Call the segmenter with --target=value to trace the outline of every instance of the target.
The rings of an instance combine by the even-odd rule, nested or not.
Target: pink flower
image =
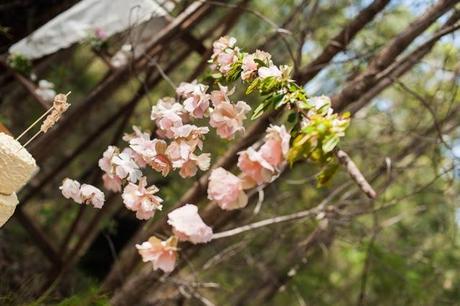
[[[222,102],[230,102],[229,97],[231,95],[235,92],[234,88],[231,90],[229,90],[227,86],[223,86],[219,84],[219,90],[215,90],[211,92],[210,97],[212,102],[214,106],[216,106]]]
[[[201,138],[209,132],[209,129],[206,127],[199,127],[191,124],[187,124],[182,126],[172,128],[172,129],[174,133],[174,137],[175,139],[180,138],[184,138],[189,140],[193,139],[197,139]]]
[[[280,126],[271,125],[267,130],[267,134],[265,137],[265,143],[261,146],[260,151],[261,155],[269,164],[278,169],[282,162],[286,159],[289,149],[290,134],[287,131],[284,125]]]
[[[244,132],[243,120],[246,119],[246,114],[252,109],[246,103],[242,101],[238,101],[236,105],[232,104],[229,102],[224,101],[217,104],[211,114],[210,121],[211,126],[217,129],[217,133],[221,138],[226,139],[232,139],[237,132]]]
[[[117,147],[113,146],[109,146],[103,154],[103,157],[99,160],[98,164],[99,166],[105,173],[112,174],[114,173],[114,166],[112,161],[113,157],[117,156],[119,154],[119,150]]]
[[[149,131],[145,132],[143,132],[140,128],[136,126],[132,126],[134,133],[129,133],[131,134],[125,133],[122,139],[127,142],[135,138],[140,138],[148,140],[151,136],[151,134]]]
[[[220,38],[213,43],[213,51],[214,55],[217,55],[223,52],[228,48],[233,48],[235,45],[237,41],[236,39],[232,37],[225,36]]]
[[[168,214],[168,222],[173,228],[174,233],[179,240],[184,241],[189,241],[193,243],[193,244],[209,242],[212,238],[213,232],[209,226],[205,224],[199,215],[197,206],[191,204],[187,204],[183,206],[174,210]]]
[[[83,200],[83,203],[92,205],[96,208],[101,208],[104,204],[105,200],[105,196],[103,192],[99,189],[94,186],[87,184],[82,184],[80,190],[81,196]]]
[[[181,167],[184,162],[188,159],[195,149],[196,148],[187,141],[178,139],[180,140],[178,140],[172,141],[166,150],[166,155],[168,158],[172,163],[174,168],[176,168]]]
[[[236,42],[235,38],[225,36],[221,38],[213,43],[213,53],[211,59],[214,64],[214,68],[217,68],[221,73],[225,74],[229,72],[232,66],[238,59],[239,49],[235,46]]]
[[[67,178],[65,178],[62,183],[62,184],[59,188],[61,191],[63,196],[67,199],[71,199],[77,203],[81,204],[83,201],[80,191],[80,184],[78,181]]]
[[[114,175],[107,174],[107,173],[102,176],[104,187],[107,190],[114,192],[121,192],[122,186],[122,181],[118,176]]]
[[[261,153],[257,151],[251,147],[246,150],[239,153],[238,166],[243,173],[246,179],[252,180],[255,184],[260,185],[264,183],[270,182],[274,173],[274,169],[272,165],[262,157]]]
[[[254,60],[258,60],[263,62],[267,65],[271,65],[271,55],[268,53],[263,51],[257,50],[256,51],[256,52],[252,54],[248,54],[244,56],[242,63],[242,72],[241,76],[242,80],[248,80],[253,78],[256,74],[259,64]]]
[[[173,138],[174,135],[171,130],[172,127],[178,127],[182,125],[186,118],[185,114],[185,110],[181,104],[175,102],[174,98],[163,98],[158,101],[157,105],[153,106],[151,114],[151,119],[154,120],[158,128],[157,133],[160,137]]]
[[[277,66],[273,65],[269,67],[260,67],[258,70],[258,74],[260,78],[265,79],[263,78],[273,77],[277,79],[282,77],[282,72]]]
[[[131,210],[136,212],[136,216],[138,219],[145,220],[151,218],[154,214],[156,210],[161,210],[162,206],[160,203],[164,201],[159,197],[154,195],[160,190],[154,185],[147,187],[147,181],[146,177],[141,177],[138,185],[130,183],[125,187],[122,196],[123,202],[127,208]]]
[[[167,176],[170,172],[172,168],[172,165],[166,154],[159,154],[152,159],[149,164],[154,170],[160,172],[163,176]]]
[[[154,139],[153,140],[137,137],[135,138],[134,138],[129,141],[130,147],[133,150],[142,157],[143,160],[147,163],[149,163],[151,159],[158,155],[157,148],[157,147],[161,147],[166,146],[166,142],[164,140]]]
[[[189,154],[188,159],[183,162],[178,168],[180,168],[179,174],[184,178],[191,177],[193,177],[196,173],[198,169],[198,168],[203,171],[206,171],[210,166],[210,154],[208,153],[204,153],[198,156],[194,154]]]
[[[163,241],[153,236],[148,239],[149,240],[140,244],[136,244],[136,247],[144,262],[152,262],[154,271],[155,270],[159,269],[167,273],[172,272],[175,266],[177,249],[177,237],[170,237],[167,241]]]
[[[228,50],[225,52],[223,52],[219,54],[216,58],[216,62],[219,68],[218,68],[221,73],[226,74],[231,70],[232,66],[238,59],[238,58],[235,51],[233,50]]]
[[[135,183],[142,176],[142,172],[140,171],[139,167],[135,162],[132,157],[129,153],[125,151],[112,158],[112,161],[115,166],[115,171],[116,175],[122,179],[127,178],[131,182]]]
[[[209,179],[208,190],[208,198],[215,201],[221,208],[225,210],[229,210],[241,208],[246,206],[248,201],[247,196],[243,190],[242,180],[238,177],[229,172],[222,168],[218,168],[213,170],[211,174]]]
[[[131,148],[129,147],[127,147],[123,149],[122,153],[127,154],[134,162],[139,168],[145,168],[147,164],[148,163],[144,160],[143,156],[138,153]]]
[[[177,94],[185,99],[183,103],[184,105],[184,109],[194,118],[203,118],[207,112],[209,107],[209,94],[205,93],[209,87],[202,84],[196,83],[195,81],[191,83],[182,82],[176,90]]]
[[[254,61],[255,57],[254,54],[248,54],[243,58],[242,65],[242,72],[241,76],[242,80],[246,80],[251,79],[254,75],[258,68],[258,64]]]
[[[168,175],[171,170],[172,166],[171,162],[168,157],[166,153],[167,148],[167,144],[165,141],[161,140],[154,140],[154,149],[155,153],[154,156],[146,156],[148,164],[156,171],[160,172],[163,176],[164,176]]]

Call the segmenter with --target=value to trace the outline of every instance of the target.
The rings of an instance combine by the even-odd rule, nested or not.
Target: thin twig
[[[319,204],[318,206],[311,209],[306,210],[287,215],[275,217],[256,222],[236,228],[218,233],[215,233],[212,238],[213,240],[230,237],[236,235],[240,234],[247,231],[275,224],[285,222],[296,220],[304,218],[311,217],[318,214],[322,209]]]
[[[334,152],[339,161],[345,168],[347,172],[353,180],[364,193],[371,199],[376,199],[377,194],[370,184],[369,184],[364,176],[356,165],[351,159],[345,151],[339,149]]]

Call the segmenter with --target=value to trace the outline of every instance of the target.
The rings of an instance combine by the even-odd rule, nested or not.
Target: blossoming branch
[[[104,188],[112,192],[121,192],[124,205],[136,214],[137,219],[146,220],[152,218],[157,210],[161,210],[163,201],[156,186],[148,184],[148,179],[143,173],[144,168],[151,168],[165,177],[176,170],[182,178],[194,177],[199,170],[205,171],[210,168],[212,154],[205,152],[205,137],[212,127],[222,139],[231,140],[245,132],[244,121],[252,108],[245,102],[232,100],[237,80],[242,79],[246,94],[257,91],[264,100],[252,112],[252,119],[259,117],[263,112],[285,106],[290,111],[286,125],[271,125],[267,130],[262,143],[239,152],[237,166],[240,172],[235,174],[223,168],[213,169],[209,177],[208,198],[216,203],[221,209],[230,210],[244,208],[248,203],[247,190],[271,182],[277,178],[288,161],[291,165],[298,160],[307,160],[318,163],[324,168],[319,180],[322,185],[332,176],[335,160],[332,153],[349,124],[349,118],[347,114],[341,116],[333,113],[330,100],[326,96],[309,98],[303,89],[290,79],[291,69],[287,66],[277,66],[272,62],[270,54],[259,50],[251,54],[242,52],[237,46],[235,38],[223,37],[213,43],[213,53],[210,60],[212,75],[203,82],[181,83],[176,90],[176,97],[163,97],[152,107],[151,118],[156,127],[155,136],[134,126],[132,134],[125,134],[123,139],[128,145],[122,149],[110,145],[99,161],[99,166],[104,173],[102,177]],[[173,236],[163,241],[154,237],[136,246],[144,261],[152,262],[154,268],[169,272],[174,269],[179,241],[188,241],[194,244],[205,243],[213,239],[212,229],[204,223],[198,213],[198,206],[187,204],[168,213],[168,223],[172,228]],[[96,187],[65,179],[61,187],[64,197],[99,208],[103,206],[104,194]],[[194,123],[198,119],[207,121],[209,126],[198,126]]]

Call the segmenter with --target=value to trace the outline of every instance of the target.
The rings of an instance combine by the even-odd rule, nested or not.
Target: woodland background
[[[433,0],[241,0],[237,1],[178,1],[164,30],[152,34],[151,48],[123,69],[110,69],[105,56],[84,42],[32,63],[38,78],[52,81],[61,92],[71,91],[72,108],[58,127],[31,145],[30,149],[42,170],[19,195],[21,203],[12,219],[0,231],[0,305],[371,305],[460,305],[460,183],[460,62],[459,1]],[[236,37],[241,47],[250,50],[258,48],[272,52],[276,64],[287,63],[294,66],[294,77],[312,95],[330,95],[337,111],[351,110],[353,117],[347,135],[341,143],[378,193],[377,199],[370,201],[341,169],[326,187],[316,188],[315,177],[319,168],[307,163],[297,164],[283,173],[282,177],[253,196],[250,205],[242,211],[207,215],[216,232],[261,220],[302,211],[321,205],[328,207],[322,218],[305,218],[252,230],[236,236],[184,250],[178,271],[166,278],[141,262],[132,245],[140,231],[161,230],[160,220],[171,207],[187,199],[204,208],[208,202],[198,180],[207,181],[204,172],[189,180],[151,174],[165,199],[165,210],[147,224],[134,218],[133,214],[123,208],[120,197],[111,197],[101,211],[78,205],[62,197],[58,188],[64,176],[101,184],[97,161],[107,145],[118,143],[133,124],[153,130],[149,109],[162,96],[175,94],[164,74],[175,84],[198,77],[204,72],[212,41],[225,34]],[[33,82],[5,65],[8,47],[78,1],[3,1],[0,5],[0,50],[2,57],[0,75],[0,122],[16,135],[44,111],[44,106],[32,94]],[[211,134],[206,140],[214,159],[231,169],[235,164],[234,153],[259,139],[268,122],[277,122],[277,113],[254,122],[248,121],[248,134],[228,144]],[[107,54],[113,54],[130,37],[128,32],[108,38]],[[258,103],[256,95],[244,98],[254,108]],[[360,83],[352,83],[365,73],[371,74]],[[354,90],[344,93],[343,89],[351,85]]]

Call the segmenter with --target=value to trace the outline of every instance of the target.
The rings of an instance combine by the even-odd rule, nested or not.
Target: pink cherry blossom
[[[227,50],[227,51],[220,53],[216,58],[216,62],[219,68],[218,68],[221,73],[226,74],[231,70],[232,66],[238,59],[237,54],[236,56],[236,51],[232,50]]]
[[[287,131],[284,125],[280,126],[271,125],[267,130],[267,134],[265,137],[265,143],[261,146],[260,151],[262,157],[275,168],[278,169],[281,164],[287,156],[289,148],[290,135]]]
[[[147,163],[142,155],[135,151],[130,147],[127,147],[123,149],[122,153],[124,153],[128,155],[134,162],[139,168],[145,168],[147,164]]]
[[[166,152],[167,148],[167,144],[165,141],[156,139],[154,142],[156,144],[154,145],[155,155],[153,156],[148,156],[147,158],[147,162],[154,170],[159,172],[164,176],[168,175],[171,170],[172,166],[172,164],[168,157]]]
[[[253,54],[248,54],[243,58],[242,63],[242,71],[241,76],[242,80],[246,80],[251,79],[254,75],[258,68],[258,64],[255,61],[255,55]]]
[[[243,120],[246,119],[246,115],[251,109],[248,104],[242,101],[238,101],[235,105],[225,101],[226,102],[221,102],[215,106],[210,118],[210,125],[215,128],[217,133],[221,138],[226,139],[232,139],[237,132],[244,132]]]
[[[112,161],[115,166],[115,174],[122,179],[127,178],[131,182],[135,183],[142,176],[142,172],[140,171],[139,167],[128,152],[125,151],[113,157]]]
[[[213,232],[211,228],[203,222],[201,218],[198,213],[198,207],[194,205],[190,204],[186,204],[181,207],[174,210],[168,214],[168,222],[173,228],[174,233],[179,240],[184,241],[189,241],[193,243],[193,244],[209,242],[212,238]]]
[[[209,107],[209,102],[210,96],[206,92],[209,87],[195,82],[191,83],[182,82],[179,86],[176,91],[178,95],[186,99],[183,101],[184,109],[194,118],[203,118],[208,111]]]
[[[99,189],[94,186],[87,184],[82,184],[80,190],[81,196],[83,200],[83,203],[87,204],[91,204],[93,207],[97,208],[101,208],[104,204],[105,200],[105,196],[103,192]]]
[[[193,177],[196,173],[198,169],[198,168],[203,171],[206,171],[210,166],[210,154],[208,153],[204,153],[198,156],[194,154],[189,154],[188,159],[183,162],[178,168],[180,168],[179,174],[184,178],[191,177]]]
[[[132,149],[138,154],[139,154],[146,163],[149,163],[153,158],[159,154],[158,149],[166,146],[166,142],[164,140],[154,139],[153,140],[137,137],[129,140],[130,148]]]
[[[151,187],[147,187],[147,177],[142,177],[139,181],[138,185],[130,183],[125,187],[122,196],[123,202],[127,208],[131,210],[136,212],[136,216],[138,219],[145,220],[149,219],[153,217],[156,210],[161,210],[163,200],[159,197],[154,195],[160,190],[154,185],[149,186]]]
[[[216,106],[222,102],[230,102],[229,97],[229,96],[233,94],[235,90],[234,88],[230,90],[229,90],[227,86],[223,86],[219,84],[219,90],[215,90],[211,92],[210,97],[212,102],[214,106]]]
[[[173,138],[174,135],[171,130],[172,127],[178,127],[182,125],[186,119],[185,111],[182,105],[178,103],[176,103],[174,98],[170,98],[166,98],[160,99],[156,105],[152,107],[151,118],[157,126],[157,133],[160,137],[165,138]]]
[[[256,74],[259,64],[254,60],[259,60],[263,62],[268,65],[272,64],[271,63],[271,55],[268,53],[263,51],[257,50],[256,49],[256,53],[250,54],[245,55],[242,61],[242,72],[241,76],[242,80],[248,80],[253,78]]]
[[[121,192],[122,186],[122,181],[118,176],[114,175],[107,174],[107,173],[102,176],[104,187],[107,190],[114,192]]]
[[[114,146],[109,146],[103,154],[103,157],[99,160],[98,164],[99,166],[105,173],[112,174],[114,173],[115,169],[112,161],[113,157],[117,156],[120,152],[118,148]]]
[[[174,236],[165,241],[163,241],[153,236],[148,239],[149,240],[140,244],[136,244],[136,247],[144,262],[152,262],[154,271],[155,270],[159,269],[167,273],[172,272],[175,266],[177,249],[177,238]]]
[[[233,48],[235,45],[237,41],[235,38],[227,36],[224,36],[220,38],[213,43],[213,51],[214,55],[217,55],[223,52],[228,48]]]
[[[170,160],[168,158],[166,154],[159,154],[152,159],[149,164],[154,170],[160,172],[163,176],[167,176],[170,172],[172,168],[172,164]]]
[[[83,199],[81,196],[80,188],[80,184],[78,181],[67,178],[65,178],[62,183],[62,184],[59,188],[61,191],[63,196],[68,199],[72,199],[74,201],[79,204],[83,203]]]
[[[133,139],[136,138],[140,138],[148,140],[151,136],[151,133],[148,131],[142,131],[139,127],[135,126],[132,126],[132,128],[134,132],[132,133],[125,133],[122,138],[124,141],[129,142]]]
[[[263,158],[260,152],[255,150],[251,147],[244,151],[240,152],[239,151],[238,166],[247,180],[248,179],[252,180],[255,184],[260,185],[264,183],[270,182],[273,176],[275,170],[271,164]]]
[[[213,170],[211,174],[209,179],[208,190],[208,198],[215,201],[221,208],[225,210],[229,210],[241,208],[247,206],[248,199],[246,194],[243,189],[243,185],[242,180],[238,177],[229,172],[222,168],[218,168]]]
[[[189,159],[189,157],[193,152],[196,149],[186,140],[182,140],[178,140],[172,141],[169,145],[166,150],[166,155],[168,158],[172,163],[174,168],[178,168],[181,167],[184,162]]]
[[[277,78],[277,79],[282,77],[282,72],[277,66],[273,65],[269,67],[260,67],[258,70],[258,76],[263,79],[265,78],[272,77]]]
[[[232,66],[238,59],[239,49],[235,46],[236,42],[235,38],[225,36],[221,38],[213,43],[213,53],[210,60],[214,63],[213,68],[217,68],[221,73],[225,74],[229,72]]]
[[[209,132],[209,128],[205,127],[199,127],[191,124],[187,124],[182,126],[171,128],[174,133],[174,137],[175,139],[180,138],[185,138],[189,140],[193,139],[197,139],[201,138]]]

